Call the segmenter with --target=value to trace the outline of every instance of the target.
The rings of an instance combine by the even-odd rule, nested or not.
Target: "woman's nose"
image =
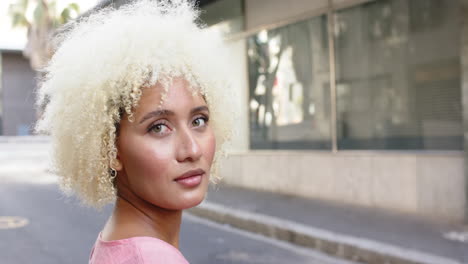
[[[195,161],[199,160],[202,155],[202,151],[195,133],[188,128],[179,130],[178,139],[179,142],[177,152],[177,159],[179,162],[190,161]]]

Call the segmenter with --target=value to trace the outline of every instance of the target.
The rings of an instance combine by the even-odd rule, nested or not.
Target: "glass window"
[[[216,0],[218,1],[213,1],[209,4],[203,6],[200,16],[201,20],[207,25],[211,27],[214,26],[218,28],[227,35],[242,32],[244,26],[243,1],[239,0]]]
[[[458,150],[462,148],[461,90],[459,37],[460,33],[459,1],[419,0],[379,0],[336,12],[335,38],[337,101],[337,129],[339,149],[427,149]]]
[[[267,31],[263,31],[248,39],[249,86],[250,140],[252,149],[331,149],[330,130],[330,109],[329,64],[327,33],[327,21],[325,15],[302,22]]]

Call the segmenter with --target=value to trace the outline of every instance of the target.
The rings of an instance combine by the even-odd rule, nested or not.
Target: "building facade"
[[[269,0],[220,0],[206,6],[206,23],[225,30],[233,52],[237,54],[232,73],[238,76],[236,105],[239,115],[236,137],[227,160],[223,163],[222,172],[225,182],[232,185],[407,213],[435,219],[456,222],[466,221],[468,212],[465,140],[467,103],[462,100],[466,97],[467,55],[466,1],[408,0],[297,0],[291,1]]]
[[[0,135],[5,136],[18,136],[31,135],[33,131],[33,127],[37,117],[36,111],[34,105],[35,100],[36,74],[32,69],[29,63],[28,59],[24,58],[21,50],[0,49]]]

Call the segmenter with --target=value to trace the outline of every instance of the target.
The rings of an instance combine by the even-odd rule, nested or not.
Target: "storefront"
[[[233,73],[238,81],[235,86],[239,118],[237,136],[222,171],[227,183],[239,186],[405,212],[453,221],[462,221],[466,213],[466,186],[463,132],[462,77],[462,1],[412,0],[338,1],[220,0],[205,7],[208,24],[225,30],[238,60],[233,62]],[[225,19],[215,19],[220,13]]]

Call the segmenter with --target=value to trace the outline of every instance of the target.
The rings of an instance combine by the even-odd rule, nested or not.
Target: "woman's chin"
[[[196,206],[203,202],[205,198],[207,192],[208,186],[209,185],[204,182],[197,188],[189,192],[184,193],[181,203],[181,208],[182,210],[191,208]]]
[[[201,195],[197,197],[193,197],[189,200],[185,201],[183,205],[181,207],[182,210],[187,209],[188,209],[192,208],[198,205],[204,200],[205,196],[206,195]]]
[[[175,192],[178,194],[174,194],[174,195],[176,199],[173,199],[171,204],[169,205],[170,209],[177,210],[182,210],[189,209],[198,205],[203,202],[204,198],[205,199],[208,187],[208,182],[203,182],[203,183],[196,188],[195,188],[191,190],[184,190],[180,192]]]

